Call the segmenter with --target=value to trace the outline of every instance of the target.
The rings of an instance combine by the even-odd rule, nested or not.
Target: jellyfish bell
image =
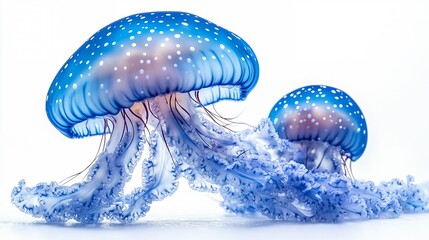
[[[47,221],[62,222],[71,219],[84,223],[98,222],[106,218],[117,219],[121,221],[133,221],[147,212],[150,202],[169,195],[177,189],[178,166],[183,163],[171,161],[174,146],[196,148],[198,144],[209,145],[214,141],[232,141],[229,136],[222,140],[222,131],[211,125],[197,112],[206,110],[205,106],[224,99],[243,100],[254,87],[257,82],[259,71],[256,56],[248,44],[235,34],[209,21],[190,13],[178,12],[153,12],[132,15],[116,21],[101,29],[86,41],[64,64],[52,82],[46,98],[46,112],[51,123],[65,136],[73,138],[110,134],[109,141],[105,144],[84,181],[68,187],[57,183],[42,183],[33,188],[26,187],[24,180],[13,190],[12,201],[18,208],[37,217],[44,217]],[[123,189],[142,153],[144,145],[148,145],[151,150],[150,156],[143,162],[143,186],[124,197]],[[215,117],[206,111],[210,118]]]
[[[300,163],[304,163],[309,169],[314,169],[318,168],[336,172],[346,170],[341,167],[344,161],[348,159],[355,161],[360,158],[366,148],[368,136],[365,118],[357,103],[347,94],[343,91],[332,87],[320,85],[312,85],[299,88],[283,96],[274,106],[269,114],[269,118],[273,123],[276,130],[280,137],[298,144],[294,160]]]
[[[55,78],[48,92],[46,106],[48,117],[54,126],[67,136],[72,138],[104,133],[104,116],[115,115],[122,109],[130,108],[136,102],[162,95],[176,93],[186,93],[199,91],[200,101],[204,105],[216,102],[223,99],[243,100],[254,87],[258,76],[258,66],[255,54],[247,43],[236,35],[202,18],[191,14],[178,12],[157,12],[133,15],[117,21],[101,29],[78,49],[63,66]]]

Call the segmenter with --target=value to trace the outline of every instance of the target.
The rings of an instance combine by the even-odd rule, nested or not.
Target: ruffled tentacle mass
[[[102,153],[101,152],[92,166],[84,181],[74,184],[70,186],[62,185],[56,182],[46,183],[40,183],[33,187],[27,187],[23,179],[18,186],[13,189],[12,196],[12,201],[19,209],[36,217],[43,217],[49,222],[64,222],[68,220],[73,219],[79,222],[88,223],[98,222],[105,218],[110,218],[115,215],[118,207],[118,202],[121,202],[124,185],[130,178],[137,161],[140,157],[145,139],[142,135],[142,124],[134,115],[129,113],[127,109],[117,115],[111,118],[110,122],[106,122],[106,127],[114,128],[110,139]]]
[[[271,122],[265,118],[256,128],[237,133],[233,133],[224,127],[207,120],[199,111],[192,111],[192,107],[185,107],[186,113],[180,108],[169,111],[159,111],[159,115],[163,117],[168,124],[164,125],[168,143],[176,160],[192,166],[188,176],[191,186],[205,186],[196,189],[212,191],[215,187],[204,187],[216,185],[225,200],[223,204],[226,209],[236,213],[258,212],[271,218],[292,221],[314,222],[319,221],[333,222],[347,220],[382,218],[389,218],[398,216],[402,213],[419,212],[427,211],[428,200],[421,188],[414,184],[411,176],[405,181],[395,179],[378,186],[371,182],[358,181],[344,175],[339,168],[308,168],[303,164],[299,163],[302,159],[302,155],[296,154],[303,147],[299,144],[290,142],[279,138]],[[181,97],[174,100],[179,102],[181,106],[190,106],[191,100]],[[154,104],[154,109],[167,109],[161,105],[172,103],[159,101]],[[330,159],[335,162],[330,166],[337,166],[343,159]],[[196,182],[202,180],[209,182],[207,184]]]
[[[191,94],[173,94],[156,97],[121,112],[105,127],[114,127],[109,142],[94,164],[85,180],[81,183],[65,186],[55,183],[41,183],[32,188],[26,187],[24,180],[13,190],[12,197],[13,203],[23,211],[51,222],[62,222],[73,219],[79,222],[90,223],[99,222],[105,219],[115,219],[121,222],[133,222],[144,216],[148,212],[153,201],[161,200],[175,192],[178,186],[178,178],[184,175],[193,189],[209,192],[219,192],[224,199],[222,206],[231,212],[240,214],[259,213],[273,219],[304,222],[331,222],[396,217],[403,213],[411,213],[428,211],[428,199],[421,188],[413,183],[412,176],[405,181],[395,179],[377,186],[372,182],[358,181],[346,176],[343,171],[341,155],[338,150],[330,147],[317,145],[316,149],[325,149],[326,153],[331,152],[325,156],[314,156],[308,151],[309,143],[304,148],[302,143],[294,143],[280,138],[269,119],[263,119],[256,127],[236,133],[223,124],[225,120],[205,108],[198,100],[198,92]],[[142,186],[134,189],[131,193],[124,195],[123,189],[142,153],[143,144],[149,145],[149,155],[142,160]]]

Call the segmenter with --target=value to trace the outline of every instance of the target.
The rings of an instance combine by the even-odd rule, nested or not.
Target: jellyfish
[[[161,199],[172,194],[177,189],[179,176],[186,176],[193,188],[216,192],[217,187],[204,179],[204,173],[195,170],[194,166],[204,165],[205,172],[209,171],[210,164],[195,160],[198,155],[228,155],[222,145],[236,146],[233,134],[224,134],[228,129],[221,122],[226,120],[205,107],[221,100],[244,100],[258,81],[259,69],[257,59],[249,45],[237,35],[201,17],[186,12],[153,12],[132,15],[112,23],[96,32],[64,63],[51,84],[46,99],[46,112],[51,123],[64,135],[70,138],[79,138],[102,135],[101,151],[91,166],[84,180],[69,186],[60,182],[40,183],[33,187],[28,187],[23,179],[12,191],[12,201],[19,209],[36,217],[41,217],[50,222],[64,222],[72,219],[84,223],[95,223],[105,219],[132,222],[145,215],[152,201]],[[131,178],[134,168],[142,157],[144,146],[149,146],[149,155],[142,160],[142,186],[135,189],[129,194],[124,194],[124,186]],[[195,158],[186,157],[189,151]],[[212,161],[205,156],[203,161]],[[228,161],[219,158],[213,161]],[[238,151],[233,147],[227,151]]]
[[[278,135],[272,135],[275,145],[271,156],[274,160],[275,164],[259,161],[258,164],[262,164],[258,169],[265,171],[270,164],[275,171],[267,172],[268,183],[261,189],[244,190],[237,187],[228,189],[224,195],[226,209],[240,214],[259,212],[273,219],[297,222],[337,222],[355,220],[365,220],[377,218],[390,218],[397,217],[404,213],[428,212],[428,199],[423,188],[415,184],[413,176],[408,176],[406,180],[393,179],[378,185],[370,181],[356,180],[352,174],[345,172],[341,165],[346,159],[357,160],[364,152],[367,142],[367,126],[361,110],[353,99],[344,92],[336,88],[320,85],[301,87],[285,95],[274,105],[269,115],[269,132],[274,131]],[[246,191],[246,195],[237,194]]]
[[[345,164],[347,160],[356,161],[363,153],[366,147],[368,136],[365,118],[357,103],[346,93],[336,88],[322,85],[312,85],[296,89],[282,97],[270,112],[269,117],[278,133],[280,138],[287,139],[292,142],[299,143],[300,148],[296,152],[294,161],[304,164],[309,169],[323,169],[332,172],[342,172],[349,170]],[[345,172],[350,175],[352,172]]]

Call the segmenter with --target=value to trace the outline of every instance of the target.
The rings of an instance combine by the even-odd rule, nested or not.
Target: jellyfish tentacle
[[[170,151],[164,141],[157,132],[153,132],[151,135],[152,146],[150,150],[150,157],[145,160],[143,166],[143,185],[153,196],[157,200],[161,200],[175,192],[178,186],[177,180],[179,176],[178,171],[178,166],[176,162],[172,161]]]
[[[47,183],[40,183],[33,187],[27,187],[25,181],[21,181],[17,187],[15,187],[12,193],[12,202],[19,208],[25,212],[29,213],[36,217],[43,217],[50,222],[62,222],[72,219],[80,222],[89,223],[98,222],[112,214],[111,206],[121,197],[125,182],[129,180],[138,159],[141,153],[144,139],[142,136],[142,126],[141,122],[130,114],[128,110],[124,110],[112,118],[115,125],[115,129],[112,133],[104,151],[100,154],[95,162],[92,166],[86,178],[83,182],[74,184],[70,186],[60,185],[55,182]]]
[[[119,221],[128,223],[136,221],[137,219],[146,215],[150,208],[150,204],[154,201],[159,201],[172,194],[178,189],[178,177],[180,176],[177,164],[172,161],[168,148],[158,132],[152,132],[148,140],[150,148],[150,156],[142,161],[142,187],[134,189],[132,193],[125,196],[125,205],[126,205],[116,217]]]

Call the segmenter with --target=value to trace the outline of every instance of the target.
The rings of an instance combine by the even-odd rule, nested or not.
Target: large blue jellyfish
[[[87,40],[66,62],[53,80],[46,98],[46,109],[49,120],[64,135],[71,138],[110,134],[110,138],[93,164],[83,182],[67,186],[56,183],[41,183],[34,187],[27,187],[24,180],[12,192],[12,202],[23,211],[51,222],[62,222],[71,219],[85,223],[98,222],[104,219],[115,219],[126,222],[133,221],[146,213],[152,201],[161,199],[175,191],[177,187],[177,177],[183,174],[187,176],[194,188],[215,189],[210,184],[205,185],[191,166],[198,164],[182,156],[188,151],[203,154],[204,149],[225,154],[217,144],[231,143],[235,141],[231,136],[222,134],[227,129],[211,123],[205,118],[222,121],[217,115],[207,110],[205,106],[223,99],[243,100],[256,84],[259,72],[256,56],[248,44],[237,35],[195,15],[181,12],[153,12],[128,16],[104,27]],[[124,185],[131,177],[134,168],[142,153],[145,144],[151,148],[149,156],[143,160],[143,186],[124,196]]]

